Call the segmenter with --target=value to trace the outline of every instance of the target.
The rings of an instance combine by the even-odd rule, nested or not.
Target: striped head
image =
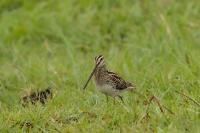
[[[95,67],[93,69],[91,74],[90,75],[83,88],[84,90],[86,88],[89,82],[96,70],[97,69],[100,67],[102,68],[106,68],[105,67],[104,57],[101,55],[97,56],[95,58]]]
[[[96,66],[101,67],[105,66],[105,61],[103,55],[100,55],[95,57],[95,62]]]

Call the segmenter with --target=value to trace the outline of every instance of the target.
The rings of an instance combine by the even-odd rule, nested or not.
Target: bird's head
[[[96,56],[95,59],[95,65],[99,67],[101,67],[105,66],[105,61],[103,55],[98,55],[100,56]]]

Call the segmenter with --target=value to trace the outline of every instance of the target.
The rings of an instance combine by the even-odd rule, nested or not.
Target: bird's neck
[[[101,85],[102,83],[102,79],[106,74],[107,71],[106,66],[98,66],[96,69],[95,74],[94,72],[94,77],[93,78],[95,82],[97,85]]]
[[[101,66],[97,67],[95,72],[95,76],[99,76],[99,75],[107,72],[106,65]]]

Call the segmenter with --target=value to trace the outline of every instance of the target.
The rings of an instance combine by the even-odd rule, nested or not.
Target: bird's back
[[[124,90],[128,88],[133,88],[134,86],[130,83],[121,78],[119,75],[113,72],[107,71],[108,70],[104,71],[98,70],[97,71],[94,75],[94,80],[96,85],[99,86],[103,86],[107,85],[112,86],[113,89],[120,90]]]

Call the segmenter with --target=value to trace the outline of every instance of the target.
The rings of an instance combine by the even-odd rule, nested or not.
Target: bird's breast
[[[110,84],[106,84],[98,83],[98,81],[94,80],[95,85],[97,89],[98,90],[103,93],[110,96],[114,96],[113,97],[119,94],[119,91],[115,89],[115,87]]]

